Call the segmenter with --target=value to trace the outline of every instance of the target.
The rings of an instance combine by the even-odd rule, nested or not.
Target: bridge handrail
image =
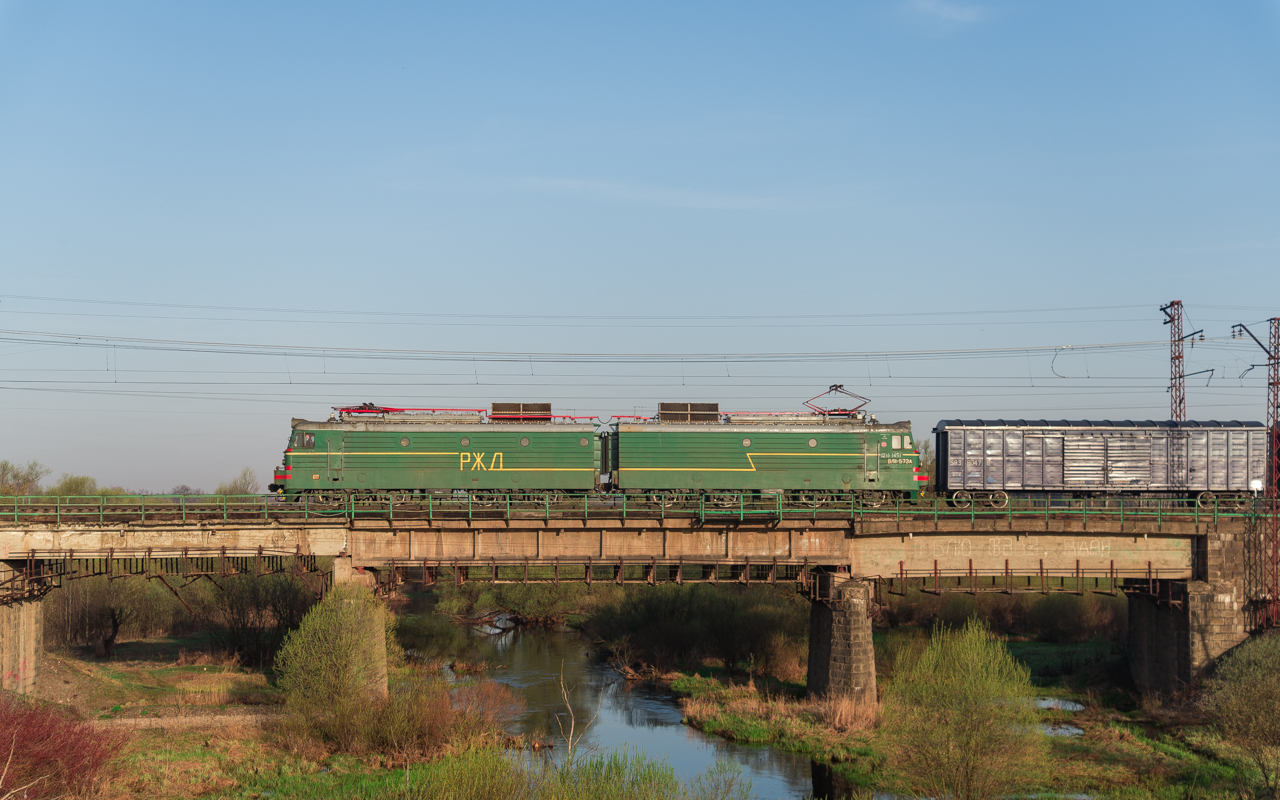
[[[342,503],[273,495],[164,495],[16,496],[0,497],[0,525],[28,522],[85,523],[157,522],[217,519],[243,521],[306,521],[314,519],[439,519],[583,518],[693,518],[703,521],[813,518],[884,519],[1018,519],[1075,516],[1123,521],[1172,520],[1217,521],[1224,518],[1249,518],[1265,512],[1264,500],[1214,499],[1211,505],[1198,498],[1011,498],[998,507],[972,502],[961,509],[945,498],[897,499],[876,503],[852,496],[838,502],[814,495],[806,500],[787,499],[780,493],[722,492],[699,495],[531,492],[496,497],[465,494],[409,498],[348,496]]]

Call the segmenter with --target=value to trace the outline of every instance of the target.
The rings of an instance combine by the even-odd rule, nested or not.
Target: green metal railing
[[[780,494],[725,492],[696,495],[546,493],[429,495],[411,498],[349,496],[333,501],[266,495],[141,495],[58,497],[40,496],[0,497],[0,526],[28,523],[57,524],[102,524],[131,522],[254,521],[298,522],[359,520],[513,519],[676,518],[741,522],[785,519],[914,520],[956,520],[1075,517],[1123,522],[1179,520],[1201,522],[1250,517],[1262,512],[1262,499],[1215,499],[1209,503],[1195,498],[1067,498],[1007,499],[999,506],[974,502],[962,508],[943,498],[870,502],[858,497],[792,499]]]

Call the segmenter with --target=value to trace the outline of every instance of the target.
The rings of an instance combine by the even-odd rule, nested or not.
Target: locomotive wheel
[[[862,502],[864,506],[872,508],[877,508],[887,504],[887,497],[884,492],[875,491],[867,492],[862,495]]]
[[[961,490],[954,493],[951,498],[951,505],[956,508],[965,509],[969,508],[972,503],[972,495],[967,491]]]
[[[673,498],[665,494],[658,493],[649,495],[647,499],[649,503],[655,504],[661,508],[666,509],[671,507],[673,503]]]
[[[1214,509],[1216,497],[1214,493],[1210,492],[1201,492],[1197,498],[1197,504],[1200,509]]]
[[[717,507],[724,508],[736,507],[739,503],[739,499],[736,494],[724,493],[713,493],[707,495],[707,502]]]

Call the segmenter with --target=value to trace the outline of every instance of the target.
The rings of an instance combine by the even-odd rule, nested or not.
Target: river
[[[577,632],[516,629],[497,634],[473,633],[460,657],[469,661],[484,660],[491,666],[486,675],[521,692],[528,705],[518,724],[528,736],[561,742],[556,719],[569,723],[560,689],[561,670],[578,727],[590,722],[581,747],[607,749],[630,747],[667,761],[681,779],[690,780],[721,759],[733,760],[753,783],[753,795],[762,799],[830,797],[829,771],[800,756],[763,747],[735,744],[682,724],[682,716],[675,698],[666,690],[627,681],[593,657],[588,642]]]

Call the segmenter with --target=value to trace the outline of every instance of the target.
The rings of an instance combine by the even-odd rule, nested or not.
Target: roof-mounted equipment
[[[689,403],[659,402],[658,422],[663,423],[692,424],[698,423],[705,424],[716,424],[720,422],[719,403]]]
[[[865,412],[860,410],[870,402],[869,398],[853,393],[845,389],[843,385],[836,384],[830,386],[827,391],[805,401],[804,405],[816,413],[828,417],[835,417],[858,418],[865,416]],[[827,396],[836,394],[843,395],[862,402],[851,408],[838,407],[829,409],[816,405],[814,401]]]

